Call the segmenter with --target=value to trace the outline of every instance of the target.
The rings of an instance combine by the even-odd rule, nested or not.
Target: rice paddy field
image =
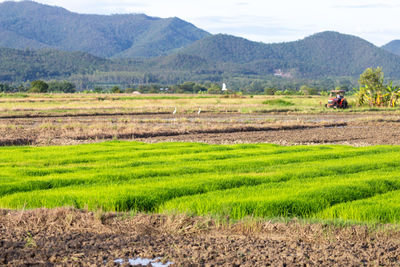
[[[267,144],[212,145],[201,143],[187,143],[175,142],[151,144],[147,143],[122,141],[110,141],[101,143],[66,146],[47,146],[40,147],[19,146],[0,147],[0,209],[14,209],[53,208],[66,206],[89,210],[146,212],[157,213],[184,213],[192,215],[210,215],[223,218],[242,219],[247,217],[266,218],[300,218],[312,220],[344,221],[362,223],[389,223],[398,224],[400,220],[400,146],[375,146],[357,147],[340,145],[286,146]]]
[[[83,94],[0,94],[0,266],[40,265],[51,266],[112,266],[138,258],[171,262],[177,266],[288,266],[299,265],[322,266],[400,266],[400,129],[399,108],[381,108],[356,107],[352,96],[347,97],[353,107],[345,110],[324,109],[327,96],[256,96]]]

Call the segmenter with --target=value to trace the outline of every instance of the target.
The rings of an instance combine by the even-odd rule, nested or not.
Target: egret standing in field
[[[173,112],[174,116],[176,114],[177,110],[176,106]]]
[[[201,112],[201,108],[199,108],[198,112],[198,116]]]

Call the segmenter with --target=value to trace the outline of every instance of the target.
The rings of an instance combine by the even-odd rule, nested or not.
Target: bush
[[[274,95],[277,90],[274,88],[266,88],[264,91],[266,95]]]
[[[45,82],[41,80],[36,80],[31,82],[31,87],[28,92],[37,93],[44,93],[48,92],[49,85]]]
[[[122,91],[118,86],[114,86],[111,90],[112,93],[123,93],[123,89]]]

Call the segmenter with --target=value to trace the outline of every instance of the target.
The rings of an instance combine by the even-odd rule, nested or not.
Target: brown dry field
[[[398,266],[400,262],[400,231],[392,226],[383,226],[374,229],[364,226],[351,226],[341,227],[330,224],[316,224],[293,221],[287,223],[266,221],[243,221],[235,223],[218,223],[210,218],[200,217],[190,217],[183,215],[152,215],[138,214],[134,216],[108,213],[96,213],[66,208],[59,208],[51,210],[41,209],[26,211],[16,211],[0,210],[0,265],[15,266],[119,266],[113,262],[117,259],[148,258],[160,257],[163,262],[170,261],[176,266],[392,266]]]
[[[251,143],[274,143],[282,145],[315,144],[345,144],[359,146],[383,144],[400,145],[400,117],[396,115],[372,113],[368,114],[353,114],[349,113],[327,114],[268,114],[250,113],[246,114],[238,113],[204,113],[198,114],[194,113],[173,115],[169,114],[104,115],[53,117],[0,118],[0,145],[58,145],[75,144],[117,139],[131,140],[147,142],[181,141],[190,142],[202,142],[216,144]]]

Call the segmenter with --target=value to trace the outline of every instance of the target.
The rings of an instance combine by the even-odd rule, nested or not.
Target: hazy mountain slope
[[[89,15],[73,13],[62,8],[44,5],[29,1],[21,2],[4,2],[0,4],[0,25],[3,40],[7,38],[8,42],[0,42],[0,45],[15,48],[26,47],[26,43],[31,48],[49,47],[69,51],[82,51],[103,57],[111,57],[115,55],[122,57],[151,57],[168,54],[173,50],[187,45],[211,34],[197,28],[191,24],[176,18],[164,19],[151,17],[141,14],[115,15],[108,16],[100,15]]]
[[[33,49],[37,49],[48,48],[49,46],[45,44],[38,41],[23,37],[11,31],[6,30],[0,27],[0,47],[6,47],[8,46],[20,49],[30,48]]]
[[[170,18],[168,19],[155,21],[152,27],[146,32],[141,35],[142,38],[136,42],[128,49],[115,56],[118,57],[123,57],[127,58],[134,57],[151,57],[163,55],[171,53],[175,49],[183,47],[207,36],[204,31],[193,30],[194,26],[178,18]]]
[[[381,47],[383,49],[394,54],[399,55],[400,55],[400,40],[394,40]]]
[[[360,74],[368,67],[381,66],[388,76],[398,77],[400,70],[400,57],[394,55],[360,38],[335,32],[323,32],[312,35],[300,41],[272,44],[267,44],[250,41],[242,38],[226,35],[217,35],[205,38],[196,42],[180,51],[180,53],[199,56],[207,60],[221,63],[228,62],[240,64],[242,68],[255,73],[270,73],[277,69],[282,69],[285,71],[289,71],[301,76],[311,77],[330,76],[355,76]]]
[[[38,78],[47,79],[66,77],[78,73],[88,73],[112,64],[108,60],[102,59],[83,52],[68,52],[45,49],[36,51],[32,50],[21,50],[6,48],[0,48],[0,81],[24,81],[38,79]]]

